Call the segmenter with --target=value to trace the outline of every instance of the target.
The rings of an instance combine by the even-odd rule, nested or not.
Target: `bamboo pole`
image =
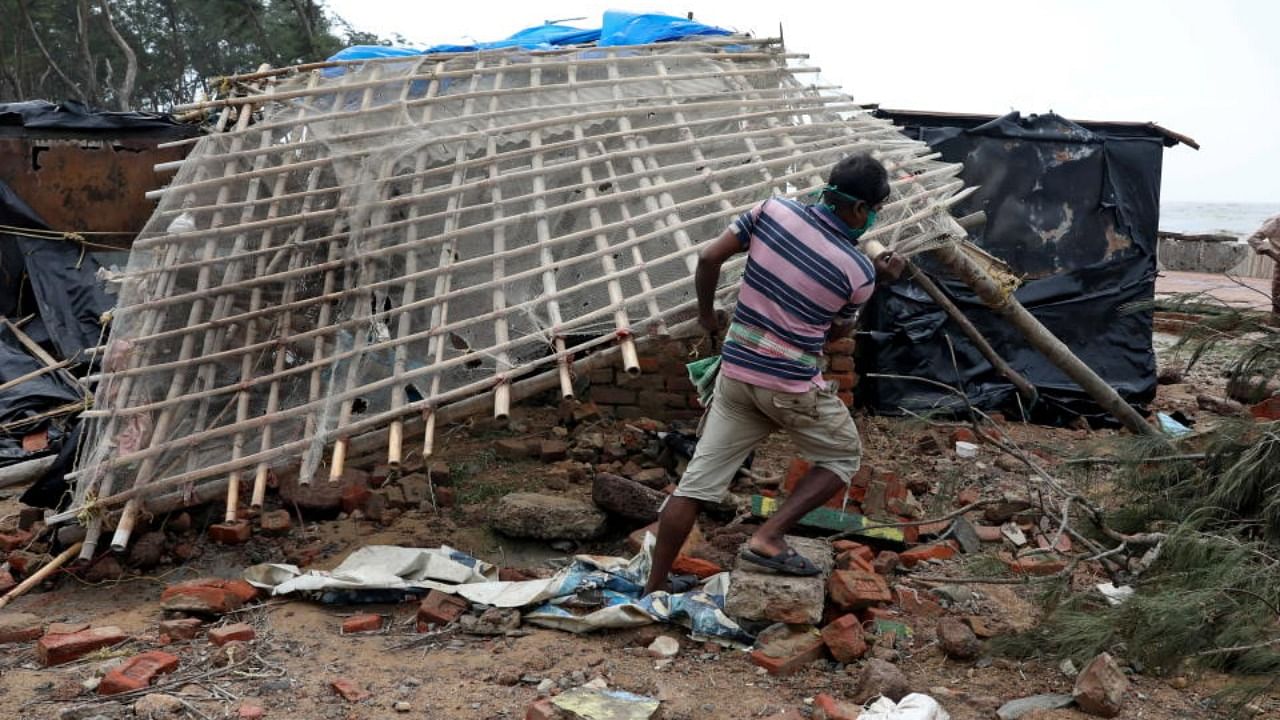
[[[434,405],[430,402],[439,394],[442,374],[439,368],[442,363],[446,336],[439,328],[447,323],[452,277],[451,271],[456,255],[456,238],[441,245],[438,266],[440,272],[437,277],[431,312],[428,340],[428,354],[433,360],[432,367],[437,369],[432,375],[426,405],[422,456],[427,459],[433,455],[434,449],[436,418]],[[454,172],[450,185],[454,192],[449,197],[446,206],[444,231],[446,236],[460,217],[462,200],[457,188],[461,186],[466,170],[457,167]],[[476,64],[477,73],[472,77],[470,87],[473,92],[478,85],[480,78],[479,70],[483,68],[484,60],[480,59]],[[506,59],[501,61],[502,67],[494,76],[495,86],[500,86],[503,81]],[[474,98],[464,102],[463,116],[469,118],[474,107]],[[459,144],[454,164],[466,157],[466,148],[464,144]]]
[[[388,465],[393,468],[399,468],[403,457],[404,417],[398,416],[391,424],[388,437],[387,450]],[[426,148],[421,146],[415,154],[415,166],[412,175],[411,195],[418,195],[422,192],[425,181],[424,174],[427,158]],[[397,379],[403,375],[407,360],[408,344],[399,344],[394,351],[393,374]],[[406,401],[407,385],[401,382],[392,388],[391,406],[393,411],[399,410]],[[403,282],[401,306],[411,304],[415,302],[417,283],[414,279]],[[397,325],[397,337],[404,337],[410,334],[411,313],[401,313]],[[405,254],[405,275],[411,276],[417,273],[417,253],[411,250]],[[417,240],[417,225],[411,223],[407,228],[405,242],[410,245]],[[427,105],[420,120],[424,123],[431,121],[434,105]],[[426,91],[429,97],[439,92],[440,85],[439,81],[432,81]],[[412,205],[409,209],[410,219],[418,215],[418,205]]]
[[[476,322],[486,321],[498,316],[504,316],[527,309],[541,301],[533,300],[514,306],[510,306],[500,313],[492,313],[472,318],[447,326],[449,330],[457,329]],[[887,224],[878,230],[888,232],[899,226],[917,223],[922,219],[935,215],[939,208],[953,204],[958,197],[968,196],[969,190],[950,199],[938,208],[929,208],[896,223]],[[316,329],[294,336],[299,339],[329,335],[357,324],[350,320],[330,324],[327,320]],[[225,351],[210,359],[219,360],[236,357],[245,352],[254,352],[273,343],[264,342],[245,346],[237,350]],[[380,349],[424,338],[435,332],[444,331],[440,329],[418,332],[406,337],[379,342]],[[696,252],[696,246],[689,246],[658,258],[650,259],[649,264],[680,259]],[[112,413],[137,413],[161,407],[170,400],[124,409],[112,409]],[[585,281],[569,291],[555,293],[556,298],[584,287],[614,279],[607,276],[596,276]],[[471,285],[456,292],[460,295],[491,289],[496,283],[490,281]],[[413,305],[393,309],[394,313],[405,312],[424,306],[430,306],[437,301],[433,298],[417,301]],[[314,360],[310,363],[285,370],[286,375],[322,366],[325,362]],[[145,370],[155,372],[167,371],[179,367],[179,363],[155,363]],[[507,277],[507,281],[540,275],[542,268],[534,268]],[[600,254],[598,250],[578,255],[573,261],[580,262],[596,259]],[[455,265],[475,265],[474,260],[460,263],[451,263],[450,268],[439,268],[430,274],[438,277]],[[222,388],[188,395],[188,399],[201,397],[205,393],[219,394],[227,391]],[[962,185],[958,181],[938,189],[939,193],[957,189]],[[658,231],[636,237],[637,242],[642,242],[662,233]],[[351,357],[350,351],[336,354],[329,360],[334,361]],[[792,173],[777,179],[782,182],[797,174],[809,174],[812,170],[805,170],[800,173]],[[627,248],[627,242],[612,245],[612,252]],[[693,221],[681,221],[684,226],[705,220],[701,218]],[[99,416],[95,411],[86,411],[88,417]],[[752,206],[747,204],[735,209],[741,211]],[[266,378],[255,378],[254,384],[263,382]],[[120,372],[139,374],[136,370],[127,370]],[[576,318],[574,324],[582,324],[581,318]],[[874,238],[875,229],[867,235]],[[805,194],[800,190],[796,195]]]
[[[503,126],[505,131],[511,133],[530,132],[564,124],[561,115]],[[387,144],[348,153],[340,153],[330,156],[332,160],[356,160],[367,155],[394,152],[397,146],[393,140]],[[637,108],[628,108],[624,111],[613,109],[575,114],[582,121],[608,121],[623,115],[636,112]],[[866,112],[860,106],[853,104],[839,105],[839,98],[811,97],[805,101],[815,105],[854,112]],[[706,101],[684,103],[683,107],[689,111],[711,110],[739,104],[743,101],[706,100]],[[454,135],[438,137],[437,141],[441,144],[481,140],[477,132],[464,132]],[[346,134],[343,139],[353,143],[387,132],[383,129]],[[251,160],[255,151],[237,150],[233,152],[222,153],[216,156],[229,160]],[[317,140],[307,140],[295,144],[297,149],[309,149],[324,142]],[[669,112],[670,108],[655,107],[642,109],[645,113],[662,111]],[[770,106],[773,101],[752,101],[751,105]],[[200,162],[203,158],[193,153],[187,162]],[[171,186],[166,191],[186,189],[185,185]],[[474,121],[488,120],[484,116],[471,116]],[[571,113],[576,109],[565,107],[564,111]],[[236,134],[226,136],[234,140]],[[715,78],[723,73],[716,73]],[[159,169],[166,169],[162,164]],[[767,114],[771,111],[761,111]]]
[[[384,112],[412,111],[424,106],[430,106],[474,99],[486,99],[491,96],[518,97],[537,92],[525,87],[511,89],[499,92],[492,90],[464,92],[406,101],[403,107],[388,104],[372,107],[365,115],[355,111],[336,110],[317,117],[330,121],[368,117]],[[386,79],[378,87],[401,83],[407,86],[433,79],[438,82],[445,79],[433,73],[425,78],[412,75]],[[717,79],[724,71],[718,69],[713,71],[680,75],[682,80],[698,80]],[[293,122],[272,119],[254,127],[259,130],[293,127]],[[611,86],[608,80],[582,82],[578,86],[579,90]],[[183,161],[170,161],[156,165],[157,172],[171,171],[181,167]],[[622,77],[619,82],[626,84],[647,82],[651,78],[641,75]],[[498,117],[509,114],[522,114],[522,108],[516,107],[501,112],[495,111]],[[772,70],[739,70],[748,75],[768,73]],[[192,144],[191,139],[163,145],[169,147]],[[648,102],[659,99],[656,95],[651,97],[638,96],[634,100]],[[766,92],[784,93],[794,91],[790,88],[781,88]],[[563,85],[543,86],[550,90],[563,89]],[[706,94],[691,94],[682,99],[704,97]],[[559,109],[573,109],[569,105],[550,106]],[[258,102],[266,102],[266,95],[257,95]],[[357,86],[347,86],[348,90],[365,88]],[[277,93],[273,98],[280,99],[283,93]],[[213,137],[218,140],[231,134]],[[839,86],[825,86],[832,90]]]
[[[409,414],[429,408],[490,385],[492,380],[484,379],[418,402],[406,404],[399,414]],[[232,425],[203,432],[183,439],[184,446],[195,446],[202,442],[244,429],[251,429],[277,419],[256,418],[239,425]],[[175,442],[165,442],[106,462],[112,467],[155,456],[171,448]],[[430,367],[408,371],[402,380],[443,371],[469,361],[465,356],[442,361]],[[378,422],[388,422],[392,417],[389,410],[364,417],[347,429],[349,435]],[[605,336],[603,340],[594,338],[573,348],[568,348],[567,353],[584,351],[601,343],[612,341],[612,336]],[[396,382],[395,378],[389,377],[366,384],[360,392],[373,392]],[[605,307],[582,315],[580,320],[588,322],[612,313],[611,308]],[[685,277],[655,288],[653,292],[659,295],[687,282]],[[324,401],[313,401],[290,409],[291,414],[304,413]],[[918,213],[917,222],[926,215],[942,212],[948,204],[944,203]],[[525,367],[516,370],[527,372],[529,368],[558,359],[553,356],[529,362]],[[133,497],[139,488],[116,495],[116,497]],[[247,461],[259,461],[259,456],[251,456]],[[958,201],[963,197],[958,195],[947,202]],[[692,306],[687,302],[672,309]],[[294,447],[296,443],[280,446],[284,448]],[[529,304],[541,302],[536,298]],[[189,477],[192,473],[188,473],[179,477]],[[226,463],[214,467],[226,467]],[[85,471],[76,471],[72,476]],[[636,301],[645,299],[637,296]],[[489,350],[504,349],[494,347]]]
[[[615,307],[614,323],[621,349],[620,354],[624,371],[631,375],[638,375],[640,371],[638,354],[632,334],[631,324],[626,307],[626,301],[619,281],[613,280],[607,284],[611,304]],[[596,201],[596,182],[588,164],[579,170],[587,201]],[[578,141],[578,158],[583,161],[590,157],[582,125],[576,122],[573,127],[574,138]],[[566,82],[570,88],[571,102],[576,102],[578,96],[576,68],[572,66],[567,69]],[[613,254],[601,254],[602,269],[606,275],[616,275],[618,271]],[[592,228],[598,229],[605,224],[597,205],[587,211]],[[597,249],[603,251],[610,250],[610,241],[605,233],[597,233],[594,238]]]
[[[417,59],[412,56],[398,57],[366,58],[347,60],[329,60],[248,73],[225,76],[212,80],[211,84],[215,85],[243,83],[247,81],[291,76],[316,69],[358,67],[368,65],[405,63]],[[556,56],[592,52],[593,44],[587,44],[540,49],[502,48],[429,53],[429,57],[439,63],[448,60],[464,57],[471,58],[515,52],[521,55]],[[711,48],[724,47],[781,45],[781,38],[753,38],[745,36],[719,37],[708,36],[698,38],[696,45]],[[625,46],[630,51],[655,49],[670,50],[672,46],[669,42]],[[174,112],[178,112],[205,109],[197,106],[204,100],[197,100],[192,104],[175,107]],[[695,44],[692,40],[686,43]]]
[[[368,228],[374,228],[385,222],[387,210],[381,207],[374,207],[366,200],[373,200],[390,191],[394,186],[387,184],[378,185],[374,180],[391,174],[399,157],[398,153],[382,160],[377,168],[368,175],[365,183],[368,195],[359,199],[352,224],[349,251],[354,250],[359,262],[355,283],[360,292],[356,293],[354,319],[358,321],[357,329],[364,325],[375,326],[382,309],[377,301],[378,296],[370,285],[376,272],[378,260],[370,257],[365,251],[366,217]],[[329,482],[334,485],[341,481],[345,466],[348,438],[343,429],[350,420],[355,399],[350,397],[340,402],[336,429],[337,435],[330,465]],[[346,395],[350,395],[357,386],[366,345],[372,330],[355,332],[351,361],[347,365],[344,384]],[[379,233],[375,235],[372,249],[377,249],[385,244],[386,235]],[[398,104],[403,105],[411,86],[405,83],[402,87]],[[361,174],[368,172],[368,164],[361,163]],[[335,377],[339,366],[335,364]]]
[[[336,284],[336,270],[338,266],[346,266],[349,260],[350,248],[352,228],[348,227],[348,252],[343,254],[342,247],[337,241],[329,243],[325,272],[323,278],[322,295],[331,295]],[[321,395],[323,368],[326,364],[323,335],[316,335],[314,340],[312,362],[313,367],[309,387],[309,404],[315,404]],[[324,447],[313,444],[305,456],[299,475],[299,483],[308,486],[314,477]],[[315,438],[319,431],[319,419],[315,413],[307,413],[304,419],[304,438]],[[332,313],[332,301],[321,301],[317,323],[318,328],[329,327]],[[345,203],[340,200],[333,224],[333,234],[337,234],[338,229],[343,221],[343,208],[352,201],[350,193],[345,196]],[[361,107],[366,109],[372,105],[375,95],[372,88],[366,88],[361,95]],[[347,323],[354,330],[360,332],[359,324]],[[328,362],[338,363],[337,358],[332,358]],[[341,465],[342,457],[334,457]],[[334,344],[335,351],[338,345],[336,337]],[[341,330],[334,329],[335,336]]]
[[[514,369],[512,373],[529,374],[536,383],[527,384],[524,380],[512,382],[513,396],[518,399],[526,394],[519,391],[524,387],[539,388],[528,393],[543,391],[559,384],[559,372],[555,368],[539,373],[531,372],[536,368],[554,361],[554,356],[546,356]],[[585,341],[569,349],[570,353],[588,353],[603,345],[604,349],[575,361],[575,368],[603,367],[592,363],[613,360],[617,345],[608,346],[613,340],[608,336],[602,336]],[[151,490],[160,490],[204,478],[226,474],[232,469],[231,463],[224,463],[156,481]],[[487,379],[442,394],[435,401],[442,406],[436,416],[443,422],[455,417],[461,417],[463,413],[452,414],[453,405],[444,405],[471,395],[476,389],[489,385]],[[270,461],[274,458],[288,455],[309,444],[310,440],[297,440],[268,451],[244,458],[246,462]],[[386,423],[384,413],[356,421],[349,429],[354,435]],[[128,500],[136,495],[139,489],[133,488],[99,500],[99,507],[112,507]],[[488,403],[488,398],[476,396],[458,403],[469,415]],[[73,518],[84,508],[75,507],[47,518],[47,524],[54,525]],[[419,412],[425,401],[406,405],[404,412],[408,414]],[[688,301],[672,308],[673,313],[691,309],[696,301]],[[678,336],[677,330],[684,326],[693,327],[693,320],[672,328],[672,336]],[[718,291],[717,295],[727,295],[731,287]]]
[[[726,156],[702,165],[692,162],[664,166],[668,172],[709,171],[725,177],[741,174],[750,174],[752,170],[741,167],[748,162],[779,164],[791,160],[803,150],[805,157],[822,157],[837,149],[848,151],[870,145],[864,138],[853,144],[825,136],[816,140],[787,146],[789,154],[786,158],[758,156],[743,153]],[[404,195],[386,203],[389,208],[404,205],[413,208],[428,200],[448,197],[453,189],[449,184],[417,195]],[[686,148],[694,143],[671,143],[641,148],[637,142],[634,151],[614,154],[611,159],[617,160],[624,155],[633,158],[655,152]],[[382,231],[392,231],[445,217],[442,211],[384,224]],[[641,159],[634,172],[618,175],[617,179],[622,183],[649,176],[650,172]],[[505,198],[498,206],[509,205],[523,206],[540,196],[532,192],[522,195]],[[487,179],[461,185],[458,191],[486,190],[496,187],[497,183]],[[345,235],[337,233],[305,240],[300,246],[324,244]],[[264,220],[248,222],[250,229],[262,229],[278,225],[293,225],[282,221]],[[588,186],[578,184],[552,190],[544,190],[542,196],[567,192],[585,191]],[[336,207],[328,211],[312,213],[299,219],[305,221],[340,215]],[[582,200],[557,206],[560,211],[589,207],[592,203]],[[610,200],[625,199],[646,194],[639,190],[631,190],[610,196]],[[535,172],[502,174],[502,181],[532,178]],[[127,281],[145,277],[160,271],[156,270],[141,270],[126,274]],[[180,264],[173,269],[182,270],[197,269],[202,263],[197,260]],[[698,184],[695,179],[688,177],[673,182],[678,187]],[[479,223],[466,227],[468,231],[478,227],[486,228],[500,224],[491,220],[487,223]],[[576,162],[557,165],[557,170],[566,170],[580,164]],[[702,144],[706,145],[711,140],[734,140],[734,136],[721,136],[705,140]],[[914,159],[922,162],[937,158],[936,153]],[[905,154],[916,152],[916,148],[906,148]],[[171,304],[177,301],[165,298],[164,303]],[[307,197],[310,193],[299,193],[298,197]],[[248,256],[260,254],[256,251],[249,251]],[[778,129],[772,129],[772,134],[778,134]],[[206,233],[218,230],[211,227]],[[331,194],[326,191],[314,194]],[[313,168],[309,163],[299,163]],[[889,158],[894,153],[886,153]]]
[[[270,98],[264,97],[264,93],[211,100],[173,107],[173,112],[182,112],[238,105],[255,105],[268,101],[280,102],[309,97],[310,93],[303,91],[282,91]],[[717,59],[744,62],[777,58],[790,59],[807,59],[810,55],[799,53],[754,53],[744,52],[731,55],[700,53],[696,52],[668,56],[673,59],[695,59],[704,60]],[[535,54],[529,56],[530,62],[543,64],[548,69],[557,69],[570,66],[588,66],[605,62],[600,58],[579,57],[561,61],[547,61]],[[474,75],[469,69],[454,70],[437,70],[432,72],[430,77],[439,80],[454,78],[470,78]],[[351,84],[348,89],[355,90],[375,89],[388,83],[388,80],[370,80]],[[642,55],[634,55],[621,58],[621,62],[642,65],[648,62],[652,56]],[[398,58],[399,63],[419,64],[432,58],[426,55],[410,58]],[[386,64],[368,63],[376,73]],[[511,52],[501,53],[504,60],[516,54]],[[484,63],[485,56],[481,54],[478,61]],[[617,48],[630,51],[631,46]],[[792,71],[809,69],[796,68]]]
[[[82,549],[83,541],[73,544],[2,597],[0,597],[0,608],[4,607],[33,588],[37,586],[65,564],[69,560]]]
[[[182,388],[185,384],[189,369],[189,361],[194,350],[195,334],[189,333],[183,337],[179,353],[179,369],[174,373],[166,394],[167,401],[180,398]],[[135,498],[126,503],[112,538],[111,547],[115,552],[122,552],[127,546],[139,512],[139,501]],[[170,424],[173,420],[173,404],[161,409],[160,415],[152,429],[150,443],[154,446],[158,437],[163,444],[167,438]],[[147,458],[142,461],[134,480],[134,489],[143,488],[151,479],[151,475],[155,468],[155,459]],[[190,305],[187,326],[199,323],[203,315],[205,299],[202,295]],[[197,288],[202,291],[208,288],[211,274],[209,266],[203,266],[197,275]],[[203,251],[207,259],[215,254],[217,240],[216,236],[206,238]],[[242,110],[237,120],[237,128],[242,129],[247,126],[252,113]],[[219,191],[219,196],[225,199],[229,193],[230,187],[224,184]],[[228,161],[224,167],[224,174],[231,174],[235,161]],[[215,225],[218,218],[215,214]]]
[[[242,180],[329,165],[329,158],[321,157],[308,160],[299,160],[256,171],[250,170],[239,174],[236,179]],[[665,150],[679,150],[693,143],[730,142],[741,136],[777,135],[777,129],[765,128],[729,135],[709,136],[690,141],[668,143],[657,146]],[[832,142],[829,131],[846,127],[845,120],[815,123],[791,129],[791,135],[816,135],[819,141]],[[292,193],[284,196],[285,200],[301,199],[309,194],[336,194],[351,187],[339,183],[317,191]],[[548,153],[576,148],[574,141],[560,141],[542,146]],[[502,181],[522,180],[533,175],[532,169],[525,169],[503,174]],[[532,154],[528,147],[504,151],[504,160],[516,160]],[[489,178],[483,176],[463,186],[464,190],[489,188],[493,183]],[[453,168],[448,166],[426,168],[421,174],[425,177],[449,174]],[[180,187],[198,189],[217,186],[221,180],[199,180]],[[468,170],[484,165],[484,157],[463,161],[462,166]],[[638,151],[619,150],[614,152],[614,158],[619,159],[642,153]],[[415,202],[431,197],[443,190],[438,187],[422,195],[412,196]],[[903,138],[900,145],[921,153],[922,147]],[[621,137],[618,133],[591,136],[593,140],[603,141]],[[184,208],[156,211],[165,216],[180,214]],[[572,169],[580,165],[581,160],[557,165],[562,169]],[[216,206],[192,206],[195,212],[211,212]],[[399,176],[386,182],[416,179],[415,176]],[[671,129],[674,125],[648,128],[654,130]],[[762,112],[748,113],[746,117],[758,117]],[[179,187],[165,188],[170,193]],[[695,120],[692,125],[707,124]]]
[[[1158,436],[1159,432],[1149,424],[1109,385],[1081,360],[1060,340],[1050,332],[1014,297],[1012,289],[1004,286],[990,275],[961,248],[954,245],[947,245],[933,251],[934,257],[944,263],[957,277],[968,285],[988,307],[1020,331],[1028,342],[1085,391],[1091,398],[1132,432],[1139,435]]]
[[[530,161],[536,173],[533,178],[534,202],[534,213],[536,217],[536,235],[542,269],[541,276],[548,322],[547,332],[556,355],[560,374],[560,391],[562,398],[572,399],[574,394],[563,332],[563,320],[558,300],[559,293],[556,278],[557,259],[550,245],[551,235],[547,217],[547,205],[545,199],[545,176],[541,171],[544,167],[543,153],[536,151],[542,146],[541,129],[534,129],[530,135],[530,146],[536,150]],[[530,87],[540,87],[541,70],[535,62],[530,71]],[[538,109],[537,94],[530,97],[534,109]]]

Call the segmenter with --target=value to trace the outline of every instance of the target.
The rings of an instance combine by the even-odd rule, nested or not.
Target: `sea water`
[[[1161,201],[1159,230],[1192,234],[1203,233],[1225,233],[1244,238],[1256,231],[1267,218],[1280,214],[1280,203],[1218,203],[1175,201]]]

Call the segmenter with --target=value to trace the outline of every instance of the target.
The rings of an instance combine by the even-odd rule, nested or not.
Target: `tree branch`
[[[51,69],[75,94],[83,102],[89,102],[83,89],[66,74],[54,59],[44,44],[27,7],[26,0],[17,0],[20,15],[25,21],[39,50]]]
[[[117,29],[112,17],[108,0],[99,0],[103,20],[109,34],[125,56],[126,68],[123,81],[116,90],[116,99],[118,108],[122,111],[130,110],[138,72],[138,62],[136,54]]]

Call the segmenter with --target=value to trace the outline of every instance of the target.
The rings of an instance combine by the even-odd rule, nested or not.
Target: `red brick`
[[[468,602],[463,598],[435,590],[431,590],[421,602],[417,613],[418,627],[419,632],[425,631],[427,624],[446,625],[452,622],[465,613],[469,606]]]
[[[944,560],[955,556],[955,550],[951,545],[944,543],[936,543],[934,544],[917,546],[904,551],[900,555],[900,560],[904,566],[910,568],[923,561],[933,559]]]
[[[958,428],[950,434],[950,441],[953,447],[955,443],[960,442],[977,443],[977,439],[973,431],[968,428]]]
[[[756,649],[751,651],[751,661],[756,665],[764,668],[772,675],[784,676],[793,674],[809,664],[823,658],[825,651],[825,645],[820,634],[813,632],[811,638],[807,638],[803,643],[796,643],[791,647],[792,653],[784,657],[776,657],[768,654],[762,649]]]
[[[850,552],[855,552],[869,562],[874,558],[874,551],[866,545],[856,541],[845,539],[833,541],[832,546],[833,551],[837,553]]]
[[[1016,559],[1005,553],[1001,553],[1000,558],[1013,573],[1040,576],[1053,575],[1063,571],[1067,565],[1065,560],[1055,557],[1029,556]]]
[[[350,514],[355,510],[363,507],[371,494],[371,489],[362,485],[349,485],[343,488],[341,495],[341,505],[342,511]]]
[[[877,555],[873,561],[873,568],[876,573],[883,575],[888,575],[894,572],[900,564],[900,557],[898,553],[891,551],[882,551]]]
[[[892,602],[892,595],[884,578],[872,572],[852,570],[837,570],[832,572],[827,585],[828,594],[835,604],[848,609],[857,609],[880,603]]]
[[[357,687],[353,682],[344,678],[335,678],[330,681],[330,687],[339,695],[349,702],[358,702],[370,697],[370,693]]]
[[[246,593],[242,586],[247,586],[256,596],[256,591],[242,581],[229,581],[217,579],[202,579],[181,583],[165,589],[161,596],[163,609],[207,615],[221,615],[244,606]]]
[[[37,642],[37,653],[41,664],[47,667],[62,664],[76,660],[85,655],[101,648],[112,646],[129,638],[120,628],[113,626],[97,627],[74,633],[46,635]]]
[[[33,540],[33,533],[27,530],[15,529],[16,530],[5,532],[0,532],[0,550],[7,552],[26,546]]]
[[[267,534],[281,535],[286,534],[291,530],[292,524],[292,520],[288,511],[284,509],[275,510],[263,513],[259,519],[260,530]]]
[[[863,710],[861,706],[841,701],[828,694],[820,693],[814,699],[815,720],[857,720],[861,715]]]
[[[203,622],[197,618],[182,618],[178,619],[161,621],[158,625],[159,634],[174,640],[189,640],[195,638],[200,632]]]
[[[789,494],[793,492],[800,479],[804,477],[812,467],[810,463],[802,459],[797,458],[793,459],[787,471],[782,484],[782,489],[784,494]]]
[[[912,588],[896,587],[893,592],[896,603],[907,615],[927,617],[938,617],[946,613],[941,605],[932,599],[928,594]]]
[[[673,571],[678,574],[692,574],[701,579],[705,579],[722,572],[722,568],[714,562],[685,555],[679,555],[674,562]]]
[[[208,532],[210,539],[219,544],[230,545],[242,544],[248,541],[253,533],[248,521],[238,520],[234,522],[219,523],[210,526]]]
[[[373,614],[363,614],[350,617],[343,622],[341,629],[342,634],[351,634],[367,632],[374,632],[380,630],[384,619],[379,615]]]
[[[866,572],[876,572],[871,562],[864,557],[862,553],[856,551],[848,550],[838,554],[835,559],[835,568],[843,570],[856,570]]]
[[[596,403],[608,405],[631,405],[637,402],[637,396],[636,391],[623,389],[609,386],[597,386],[591,388],[590,392],[592,401]]]
[[[0,617],[0,644],[27,642],[37,639],[44,633],[44,626],[42,620],[37,616],[27,613],[2,613]]]
[[[251,641],[257,636],[253,627],[245,623],[237,623],[216,628],[210,629],[208,635],[210,642],[220,647],[231,641]]]
[[[172,672],[179,666],[179,657],[162,651],[152,650],[135,656],[107,673],[98,686],[97,692],[102,695],[111,695],[139,690],[149,687],[153,679],[158,675]]]
[[[245,703],[241,705],[237,711],[237,718],[240,720],[260,720],[265,717],[266,713],[265,709],[258,705]]]
[[[436,486],[434,490],[437,507],[446,508],[455,506],[456,502],[456,496],[454,488],[445,486]]]
[[[533,702],[528,706],[524,715],[524,720],[557,720],[563,716],[549,698],[543,698]]]
[[[0,568],[0,595],[6,594],[6,593],[17,585],[17,581],[13,577],[11,572],[6,568]]]
[[[833,657],[841,663],[850,663],[864,655],[868,648],[864,638],[860,621],[855,615],[845,614],[829,623],[822,629],[821,634],[823,641]]]
[[[832,373],[824,376],[825,379],[834,381],[838,384],[839,390],[846,391],[850,391],[856,384],[855,375],[849,371],[845,373]]]
[[[853,338],[846,337],[828,342],[824,348],[824,354],[829,356],[844,355],[851,355],[855,348],[855,342]]]
[[[982,542],[993,543],[1002,541],[1002,535],[1001,528],[997,526],[979,525],[973,525],[977,535]]]
[[[834,373],[852,373],[854,369],[854,365],[852,357],[845,355],[835,355],[830,357],[830,370]]]
[[[853,407],[855,399],[851,391],[842,391],[844,390],[837,392],[837,397],[845,407]]]
[[[537,576],[522,569],[510,567],[503,567],[498,569],[498,580],[505,582],[517,582],[537,579]]]
[[[48,430],[46,429],[23,436],[21,443],[23,451],[26,453],[40,452],[48,448]]]
[[[1269,421],[1280,420],[1280,396],[1272,396],[1250,407],[1249,411],[1252,416],[1258,420]]]

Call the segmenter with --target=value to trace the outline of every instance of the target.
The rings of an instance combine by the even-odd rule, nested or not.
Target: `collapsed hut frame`
[[[835,87],[802,83],[798,77],[815,71],[772,39],[729,38],[640,46],[532,51],[509,50],[268,69],[224,80],[234,93],[178,110],[217,113],[216,132],[199,139],[133,247],[80,460],[72,508],[49,520],[86,519],[91,528],[83,553],[92,555],[106,514],[123,506],[111,545],[122,549],[147,501],[178,492],[193,501],[225,487],[227,522],[239,519],[242,497],[260,507],[272,468],[299,466],[299,482],[340,481],[352,437],[386,429],[388,464],[405,459],[408,427],[422,427],[421,455],[431,456],[442,411],[487,395],[496,418],[510,414],[513,383],[550,384],[565,398],[575,396],[573,365],[595,354],[614,357],[628,373],[639,373],[636,338],[661,334],[694,315],[692,276],[699,246],[768,195],[803,197],[822,185],[831,164],[851,152],[872,151],[891,171],[892,194],[868,238],[909,253],[963,236],[947,209],[966,194],[955,166],[868,114]],[[728,264],[721,295],[730,295],[746,258]]]

